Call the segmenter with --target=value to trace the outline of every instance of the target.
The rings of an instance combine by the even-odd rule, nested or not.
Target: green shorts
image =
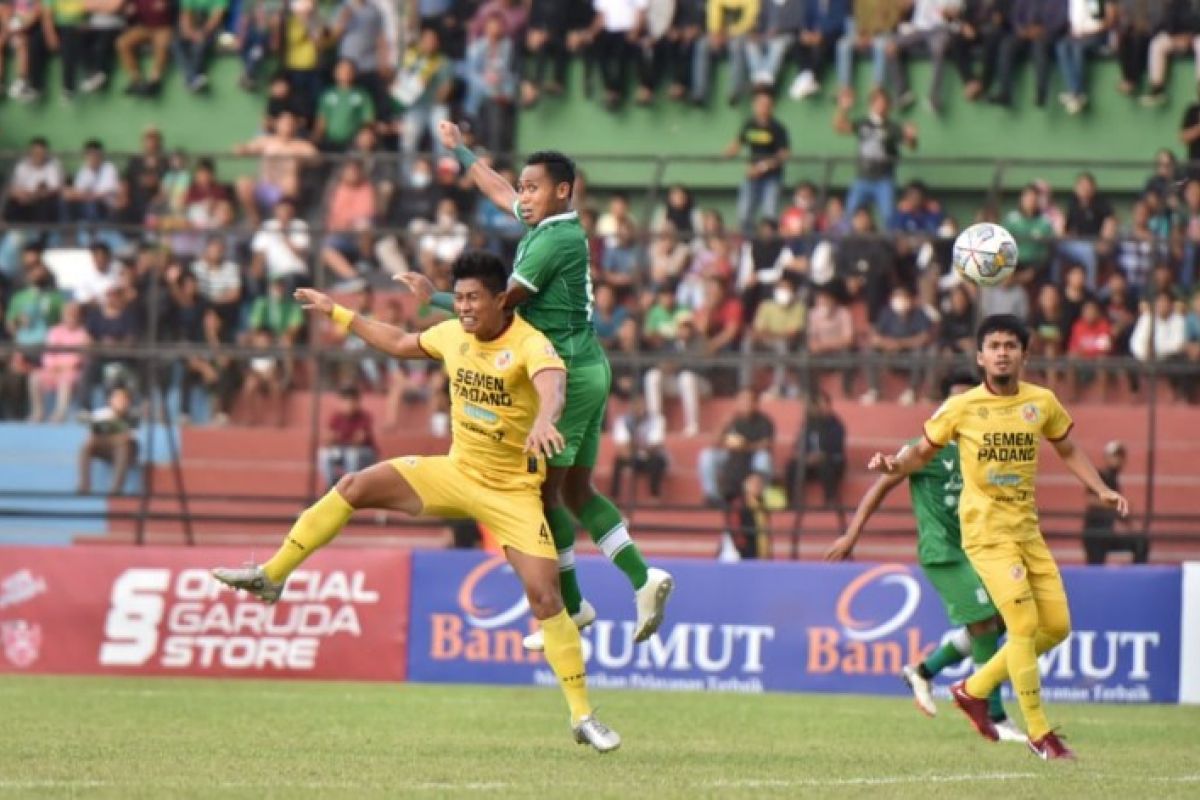
[[[956,626],[963,626],[989,619],[998,613],[980,579],[969,562],[965,560],[958,562],[935,564],[923,564],[922,569],[941,599],[951,623]]]
[[[596,463],[603,434],[603,426],[612,378],[611,368],[606,358],[589,364],[568,367],[565,405],[557,427],[566,442],[563,451],[548,461],[549,467],[580,467],[593,468]]]

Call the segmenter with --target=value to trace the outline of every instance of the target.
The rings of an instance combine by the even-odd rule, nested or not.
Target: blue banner
[[[919,661],[940,643],[948,625],[940,600],[916,566],[893,564],[741,563],[678,561],[662,565],[674,574],[677,586],[665,624],[653,641],[634,645],[634,596],[624,576],[602,559],[580,559],[579,574],[584,593],[599,611],[599,619],[583,634],[590,684],[597,687],[737,691],[806,691],[902,694],[907,690],[897,677],[902,665]],[[1073,637],[1042,659],[1046,699],[1118,702],[1177,702],[1179,685],[1181,574],[1177,567],[1071,568],[1063,570],[1073,614]],[[535,629],[519,583],[502,557],[463,552],[417,552],[413,558],[409,677],[416,681],[555,685],[554,676],[541,655],[523,650],[521,637]],[[967,661],[942,674],[943,687],[971,670]]]

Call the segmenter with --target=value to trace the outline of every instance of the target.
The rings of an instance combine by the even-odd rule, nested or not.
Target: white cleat
[[[1004,720],[994,721],[994,726],[999,736],[999,741],[1006,742],[1028,743],[1028,737],[1011,718],[1005,718]]]
[[[571,617],[579,630],[583,630],[592,624],[597,619],[597,613],[594,607],[586,600],[582,600],[579,611]],[[523,645],[526,650],[537,652],[544,652],[544,632],[540,629],[524,637]]]
[[[598,720],[593,714],[581,718],[577,724],[573,726],[573,733],[575,741],[579,744],[588,744],[601,754],[612,752],[618,749],[622,743],[620,735]]]
[[[915,705],[924,714],[929,717],[935,717],[937,712],[931,689],[930,682],[921,675],[917,667],[912,665],[905,665],[902,669],[901,677],[909,687],[913,695]]]
[[[666,604],[674,588],[673,576],[661,569],[650,567],[646,584],[636,592],[637,622],[634,638],[635,642],[643,642],[656,632],[663,622]]]
[[[241,568],[215,568],[210,572],[216,580],[232,588],[245,591],[268,604],[273,604],[278,601],[284,589],[286,581],[276,583],[270,580],[260,566],[251,565]]]

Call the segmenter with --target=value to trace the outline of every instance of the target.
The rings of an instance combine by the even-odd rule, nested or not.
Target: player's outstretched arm
[[[420,346],[418,334],[408,333],[397,327],[363,317],[344,307],[336,304],[326,295],[308,287],[295,290],[294,296],[304,310],[321,314],[328,317],[338,326],[353,333],[373,348],[396,358],[429,358]]]
[[[501,209],[512,211],[518,198],[516,191],[510,183],[497,172],[478,160],[472,151],[464,145],[461,132],[457,125],[449,121],[441,121],[438,127],[439,139],[445,148],[454,152],[456,157],[466,173],[474,180],[482,193]]]
[[[1101,503],[1116,510],[1121,517],[1126,517],[1129,512],[1129,504],[1125,497],[1109,488],[1102,480],[1087,454],[1079,448],[1069,438],[1065,437],[1052,443],[1056,451],[1067,467],[1085,487],[1097,495]]]
[[[868,521],[891,491],[905,479],[902,475],[880,475],[863,496],[845,533],[834,541],[825,554],[825,561],[843,561],[850,557]]]
[[[555,368],[545,368],[533,375],[532,381],[539,398],[539,409],[525,444],[525,451],[548,459],[563,451],[566,443],[556,426],[565,404],[566,374],[565,369]]]
[[[940,450],[940,446],[935,446],[927,437],[923,437],[913,445],[906,445],[894,456],[876,452],[871,459],[868,465],[869,470],[885,475],[896,475],[903,478],[923,468],[933,457]]]

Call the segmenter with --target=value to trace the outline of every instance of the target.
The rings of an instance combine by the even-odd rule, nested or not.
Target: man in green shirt
[[[356,75],[353,62],[343,58],[337,64],[334,71],[335,85],[326,90],[320,98],[313,138],[315,143],[324,151],[340,152],[347,149],[361,128],[375,120],[375,108],[370,96],[363,90],[354,85]]]
[[[1039,273],[1044,274],[1049,264],[1050,248],[1055,237],[1055,232],[1052,223],[1044,216],[1040,207],[1039,193],[1036,186],[1029,184],[1023,188],[1017,208],[1010,211],[1006,216],[1003,223],[1016,240],[1021,257],[1021,266],[1032,279]]]
[[[271,281],[268,293],[257,298],[250,307],[248,325],[250,332],[267,331],[283,343],[293,344],[304,322],[304,314],[300,306],[287,293],[287,280],[283,278],[276,278]]]
[[[637,617],[635,641],[645,641],[660,627],[673,583],[672,577],[662,569],[649,568],[630,536],[625,522],[613,502],[596,491],[591,480],[599,449],[613,372],[592,325],[594,299],[586,234],[571,204],[575,178],[575,164],[561,152],[543,151],[530,155],[515,188],[504,177],[479,160],[463,145],[461,131],[450,121],[439,124],[440,144],[453,152],[484,195],[499,208],[508,209],[528,228],[518,246],[506,294],[506,307],[516,307],[524,319],[547,336],[568,368],[565,408],[557,425],[566,447],[547,462],[547,477],[541,491],[546,515],[557,548],[564,603],[580,629],[595,620],[595,610],[582,598],[575,572],[574,542],[576,519],[581,523],[602,552],[628,577],[636,593]],[[421,300],[454,311],[453,296],[448,293],[433,294],[432,284],[422,276],[410,273],[399,277]],[[525,638],[527,649],[542,650],[541,631]]]
[[[912,690],[917,707],[928,716],[936,715],[930,682],[942,669],[960,662],[970,653],[976,665],[985,664],[997,650],[1002,629],[1000,616],[962,549],[958,502],[963,485],[957,444],[951,440],[923,469],[909,476],[909,488],[918,531],[917,554],[922,569],[941,599],[951,622],[958,627],[940,648],[918,665],[905,665],[901,676]],[[889,493],[904,480],[901,475],[885,475],[878,478],[864,496],[845,534],[835,540],[826,553],[826,561],[842,561],[850,557],[867,522]],[[1007,716],[998,689],[988,697],[990,715],[1002,740],[1024,742],[1027,738]],[[944,395],[949,396],[974,388],[977,383],[969,374],[948,377]]]

